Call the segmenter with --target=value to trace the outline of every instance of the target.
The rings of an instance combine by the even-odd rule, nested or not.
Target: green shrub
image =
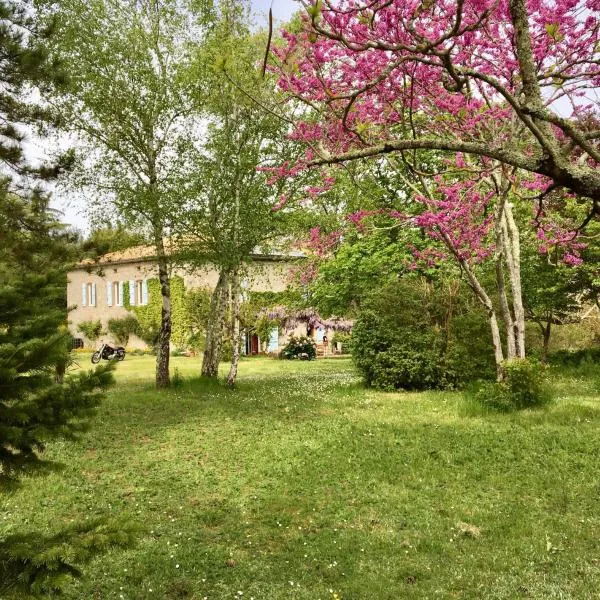
[[[381,315],[371,311],[364,311],[356,322],[352,338],[352,355],[357,368],[363,375],[367,384],[382,390],[448,388],[456,387],[457,377],[445,363],[441,352],[440,342],[434,332],[426,330],[417,331],[406,328],[401,334],[393,328],[389,322],[382,323]]]
[[[545,369],[539,362],[529,359],[514,359],[504,363],[505,376],[501,382],[483,384],[475,394],[475,400],[483,407],[502,412],[532,408],[540,408],[552,401],[552,392],[545,379]]]
[[[315,343],[311,338],[304,336],[296,337],[292,336],[285,347],[281,350],[281,357],[287,359],[297,359],[312,360],[316,358],[316,347]]]
[[[386,390],[403,389],[413,390],[434,389],[454,389],[473,379],[485,379],[494,377],[494,366],[489,333],[485,317],[479,307],[472,306],[467,295],[454,292],[454,297],[448,299],[445,287],[414,277],[410,277],[375,291],[355,321],[350,343],[353,360],[367,385]]]
[[[551,354],[548,361],[552,364],[561,366],[576,367],[580,366],[586,363],[600,363],[600,346],[573,351],[563,350]]]
[[[177,369],[177,366],[174,370],[171,380],[171,386],[175,388],[178,388],[182,386],[184,382],[184,379],[178,367]]]
[[[78,324],[78,329],[89,341],[94,342],[102,335],[102,324],[100,320],[94,321],[84,321]]]
[[[139,324],[135,316],[130,315],[120,319],[109,319],[107,329],[113,336],[117,343],[126,346],[131,335],[138,333],[139,328]]]
[[[188,351],[184,348],[175,348],[170,352],[170,356],[175,357],[181,357],[188,356]]]
[[[149,347],[151,349],[155,352],[160,332],[160,325],[156,323],[152,322],[143,323],[139,322],[139,327],[136,333]]]

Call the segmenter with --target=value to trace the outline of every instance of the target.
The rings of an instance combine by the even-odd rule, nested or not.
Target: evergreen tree
[[[62,78],[55,64],[49,61],[40,45],[52,28],[39,26],[28,2],[0,2],[0,163],[3,167],[0,178],[0,491],[4,491],[21,476],[47,464],[40,456],[47,441],[60,436],[71,436],[85,425],[84,417],[90,414],[100,399],[100,390],[113,378],[107,367],[63,379],[68,354],[67,309],[65,299],[68,267],[74,259],[72,238],[57,222],[48,206],[48,195],[31,183],[57,175],[67,164],[63,157],[51,165],[32,166],[26,159],[24,145],[27,128],[53,125],[53,116],[47,109],[33,102],[36,94],[42,94],[49,85],[61,85]],[[0,597],[53,592],[60,589],[68,578],[79,573],[77,565],[87,560],[100,548],[130,540],[128,529],[115,534],[113,524],[87,521],[48,537],[31,532],[0,539]]]
[[[56,382],[56,366],[64,363],[68,348],[65,299],[66,271],[72,259],[72,247],[48,212],[46,199],[38,195],[25,200],[5,191],[0,198],[0,481],[18,477],[20,473],[40,465],[39,452],[49,438],[70,433],[80,426],[79,417],[89,414],[99,401],[98,388],[110,382],[111,374],[106,368],[72,378],[62,383]]]

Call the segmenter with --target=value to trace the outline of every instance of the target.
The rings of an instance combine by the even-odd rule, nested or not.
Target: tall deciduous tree
[[[270,210],[277,202],[278,186],[267,185],[267,175],[259,169],[285,159],[286,145],[282,120],[265,109],[275,98],[274,84],[271,78],[263,79],[257,65],[263,44],[249,33],[247,8],[242,2],[221,3],[218,23],[199,52],[197,70],[208,75],[210,93],[202,99],[208,114],[206,137],[195,162],[196,173],[189,191],[189,202],[180,225],[181,240],[178,244],[185,249],[191,263],[216,265],[220,276],[212,296],[202,374],[213,378],[217,375],[223,334],[226,329],[226,307],[231,297],[233,357],[228,378],[229,386],[235,382],[240,351],[240,303],[245,270],[257,245],[266,248],[280,230],[282,216]]]
[[[170,233],[172,222],[178,218],[181,201],[180,186],[189,163],[188,156],[197,132],[194,110],[189,96],[190,84],[185,74],[190,64],[190,44],[196,40],[199,32],[184,5],[174,0],[144,0],[140,2],[97,0],[63,0],[50,4],[49,11],[56,14],[57,34],[53,49],[71,75],[68,90],[56,98],[66,128],[77,134],[87,148],[76,183],[87,185],[103,201],[110,200],[130,223],[148,231],[155,250],[162,297],[162,318],[157,350],[156,385],[161,388],[169,385],[169,348],[171,329],[171,307],[169,273],[173,258],[165,238]]]

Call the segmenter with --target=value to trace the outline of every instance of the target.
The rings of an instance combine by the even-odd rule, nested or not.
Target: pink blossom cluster
[[[318,226],[311,229],[309,238],[306,243],[306,247],[314,252],[314,254],[320,258],[329,255],[334,248],[338,245],[342,235],[342,231],[335,231],[328,233],[323,233]]]
[[[422,197],[418,198],[427,209],[412,220],[415,225],[423,228],[431,238],[440,241],[446,246],[450,246],[454,255],[460,260],[479,263],[489,257],[496,249],[490,234],[493,228],[494,215],[490,205],[494,192],[482,193],[474,181],[468,180],[447,184],[438,181],[438,190],[442,199]]]
[[[540,244],[539,251],[543,254],[550,254],[553,249],[559,250],[560,260],[565,264],[571,266],[577,266],[583,263],[581,256],[581,251],[588,247],[585,243],[578,241],[577,233],[570,230],[565,229],[556,223],[543,221],[539,223],[537,230],[537,238]]]
[[[518,98],[522,84],[508,0],[437,0],[433,2],[417,0],[309,0],[315,17],[312,23],[308,15],[304,15],[304,26],[299,33],[284,32],[284,44],[273,49],[278,61],[277,72],[280,88],[318,111],[319,121],[297,122],[292,137],[309,145],[306,161],[313,160],[316,146],[334,154],[376,143],[380,144],[407,136],[408,122],[422,137],[519,144],[525,154],[533,152],[533,140],[515,140],[511,126],[513,111],[508,95]],[[574,117],[582,116],[589,102],[585,96],[588,90],[600,87],[598,52],[600,41],[600,0],[529,0],[527,4],[533,56],[542,93],[551,109],[561,102],[561,113],[569,106]]]

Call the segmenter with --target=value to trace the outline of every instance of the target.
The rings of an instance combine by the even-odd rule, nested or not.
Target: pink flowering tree
[[[589,200],[585,224],[600,214],[600,120],[589,91],[600,84],[598,0],[577,1],[473,0],[428,2],[384,0],[321,0],[303,3],[307,11],[299,33],[284,33],[285,44],[275,49],[280,88],[308,106],[305,122],[297,123],[291,136],[307,145],[304,160],[286,169],[291,175],[308,166],[345,163],[368,158],[406,166],[413,177],[407,182],[424,209],[413,221],[446,250],[431,248],[415,257],[429,264],[445,255],[457,261],[489,316],[499,374],[503,358],[525,357],[525,321],[520,278],[520,237],[513,213],[513,200],[527,190],[536,201],[535,222],[542,252],[546,246],[562,247],[564,262],[574,264],[580,260],[576,235],[555,225],[545,205],[550,197],[572,192]],[[476,276],[476,264],[494,257],[500,313],[506,330],[504,355],[494,304]],[[448,154],[449,168],[431,167],[431,150]]]
[[[280,87],[310,108],[305,121],[295,125],[294,136],[308,145],[304,165],[323,165],[391,154],[418,156],[421,150],[457,152],[506,165],[540,176],[545,191],[562,188],[590,200],[590,212],[600,211],[600,119],[590,91],[600,86],[600,0],[301,0],[306,10],[301,31],[284,34],[285,43],[274,49]]]

